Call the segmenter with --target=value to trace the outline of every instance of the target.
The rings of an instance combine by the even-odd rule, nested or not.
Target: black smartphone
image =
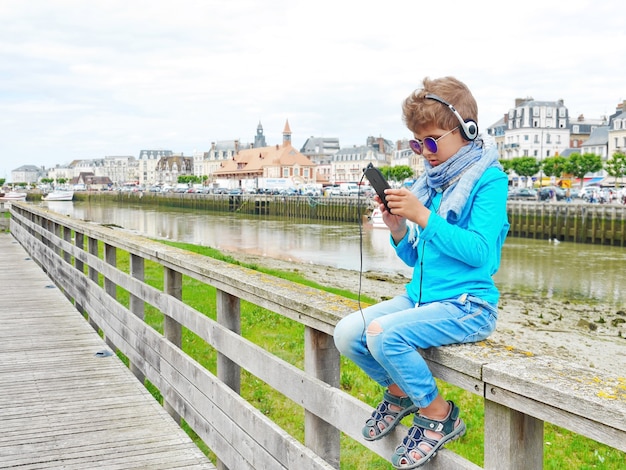
[[[374,167],[372,163],[369,163],[367,167],[363,170],[365,176],[368,180],[385,206],[388,212],[392,213],[387,204],[386,196],[383,190],[390,188],[390,186],[378,168]]]

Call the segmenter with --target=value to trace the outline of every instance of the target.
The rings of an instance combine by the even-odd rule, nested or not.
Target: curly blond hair
[[[434,94],[452,104],[464,120],[470,119],[477,122],[478,106],[467,85],[455,78],[449,76],[437,79],[423,78],[423,88],[416,90],[405,99],[402,106],[403,120],[408,129],[417,134],[419,129],[433,126],[446,130],[454,129],[459,123],[455,115],[444,105],[434,100],[424,98],[428,93]]]

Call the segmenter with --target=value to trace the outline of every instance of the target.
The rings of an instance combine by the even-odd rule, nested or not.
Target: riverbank
[[[626,370],[626,312],[601,304],[591,304],[573,303],[566,300],[552,299],[522,295],[511,292],[501,292],[498,327],[489,340],[509,348],[520,350],[529,354],[555,356],[593,368],[614,373]],[[380,301],[403,292],[407,279],[402,275],[390,275],[386,273],[370,271],[360,274],[356,271],[311,264],[298,264],[290,261],[243,253],[228,251],[229,255],[241,262],[297,273],[322,285],[336,287],[358,293],[360,284],[362,294]]]

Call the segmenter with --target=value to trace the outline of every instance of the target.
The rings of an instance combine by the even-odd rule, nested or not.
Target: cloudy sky
[[[410,136],[401,121],[400,102],[427,77],[454,75],[471,86],[479,105],[479,124],[484,127],[493,124],[514,105],[515,98],[531,96],[539,100],[564,100],[572,116],[595,118],[611,114],[626,95],[626,6],[618,0],[527,0],[521,2],[449,0],[445,1],[253,0],[91,0],[0,0],[0,178],[10,179],[12,170],[24,164],[50,167],[77,159],[139,154],[140,149],[167,149],[190,155],[196,150],[208,150],[212,141],[237,139],[252,143],[258,122],[262,123],[268,144],[281,143],[285,120],[289,120],[294,145],[300,147],[309,136],[338,137],[342,146],[362,145],[370,134],[396,140]]]

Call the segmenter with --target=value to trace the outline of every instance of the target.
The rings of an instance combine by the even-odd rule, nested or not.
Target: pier
[[[216,468],[90,326],[52,281],[9,233],[0,233],[0,469],[62,468],[67,469],[163,469],[180,468],[209,470]]]

